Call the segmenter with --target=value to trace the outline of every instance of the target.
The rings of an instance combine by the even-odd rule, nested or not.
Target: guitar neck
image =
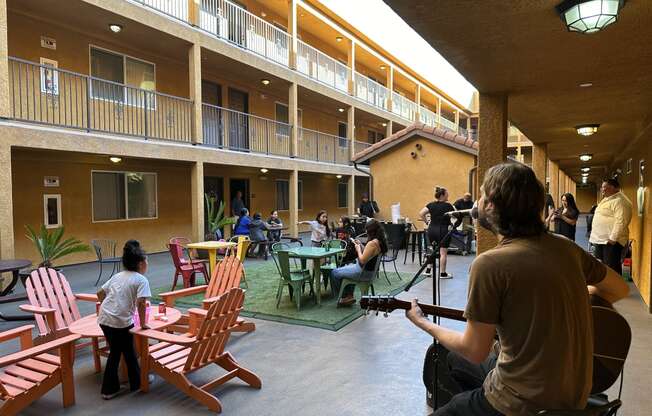
[[[463,315],[463,310],[449,308],[435,305],[427,304],[423,304],[419,303],[419,307],[420,307],[424,314],[449,319],[466,322],[466,320]]]

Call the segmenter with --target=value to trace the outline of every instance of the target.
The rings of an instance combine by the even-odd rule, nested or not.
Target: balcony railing
[[[419,112],[420,117],[420,121],[425,124],[433,127],[437,126],[437,114],[423,106],[421,106]]]
[[[203,130],[203,141],[205,145],[231,150],[274,155],[290,157],[291,125],[220,107],[207,104],[202,104]]]
[[[412,101],[406,98],[395,92],[392,92],[392,112],[397,115],[411,121],[415,121],[415,116],[417,105]]]
[[[189,23],[188,3],[189,4],[188,0],[133,0],[169,16],[183,21]]]
[[[443,129],[444,128],[453,132],[458,132],[458,127],[455,123],[454,121],[449,120],[442,115],[440,119],[440,125]]]
[[[298,39],[296,70],[308,76],[343,92],[348,92],[348,82],[350,69],[345,65],[302,41]]]
[[[355,96],[370,104],[382,109],[387,110],[388,108],[387,103],[389,92],[387,88],[375,81],[355,71]]]
[[[459,126],[458,129],[458,134],[462,136],[467,137],[468,135],[468,130],[467,132],[466,128]]]
[[[372,143],[357,141],[355,141],[355,154],[357,154],[361,152],[371,146],[372,146]]]
[[[340,164],[349,164],[350,159],[349,154],[349,141],[348,139],[304,128],[299,128],[297,156],[300,158],[309,160]]]
[[[62,126],[66,127],[159,139],[190,142],[192,135],[192,110],[193,104],[191,100],[133,87],[11,57],[9,63],[10,98],[13,118],[24,121]]]

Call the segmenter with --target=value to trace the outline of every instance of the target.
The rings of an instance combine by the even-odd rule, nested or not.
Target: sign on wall
[[[42,66],[40,69],[41,93],[45,93],[55,95],[59,95],[59,86],[58,71],[56,68],[59,66],[57,61],[41,57],[40,62]]]
[[[59,187],[60,185],[60,181],[58,176],[45,176],[44,179],[44,186],[47,187]]]

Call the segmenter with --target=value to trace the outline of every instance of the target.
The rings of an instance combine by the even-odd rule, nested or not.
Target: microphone
[[[467,216],[471,216],[472,214],[473,209],[467,209],[463,210],[459,210],[446,212],[444,215],[446,216],[460,218]]]

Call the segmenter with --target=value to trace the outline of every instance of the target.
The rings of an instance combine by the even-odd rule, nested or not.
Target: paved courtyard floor
[[[223,414],[240,415],[321,415],[325,416],[368,415],[380,412],[392,415],[425,415],[429,413],[425,403],[425,390],[421,378],[424,353],[431,341],[428,336],[411,325],[400,310],[386,318],[372,315],[360,318],[337,332],[259,320],[255,320],[257,328],[253,333],[233,336],[226,347],[242,364],[258,374],[264,383],[261,390],[252,389],[235,380],[214,391],[223,404]],[[84,351],[79,353],[75,366],[76,405],[64,411],[58,387],[24,411],[24,415],[148,415],[211,414],[208,410],[158,377],[147,394],[131,393],[109,401],[101,400],[99,393],[101,374],[94,374],[90,352]],[[626,367],[623,397],[624,406],[619,415],[649,415],[649,386],[652,382],[652,362],[649,358],[649,347],[652,343],[651,316],[634,288],[629,298],[616,305],[632,326],[634,337]],[[449,269],[454,275],[454,279],[442,281],[442,305],[463,308],[466,300],[468,267],[474,258],[451,255],[449,259]],[[92,263],[63,268],[75,292],[93,293],[98,265]],[[173,268],[168,254],[150,255],[150,270],[148,274],[152,288],[171,282]],[[432,302],[432,279],[426,279],[400,298],[418,297],[423,302]],[[208,367],[190,377],[200,385],[218,375],[218,368]],[[418,264],[404,263],[401,252],[398,270],[413,273],[418,269]],[[0,356],[17,348],[17,343],[0,344]],[[0,308],[3,313],[16,313],[17,304],[4,304]],[[24,324],[20,322],[0,322],[0,331]],[[462,323],[443,320],[443,324],[452,328],[464,328]],[[82,313],[91,313],[94,306],[82,304]],[[578,237],[582,237],[584,230],[578,227]],[[613,388],[612,397],[618,393]]]

